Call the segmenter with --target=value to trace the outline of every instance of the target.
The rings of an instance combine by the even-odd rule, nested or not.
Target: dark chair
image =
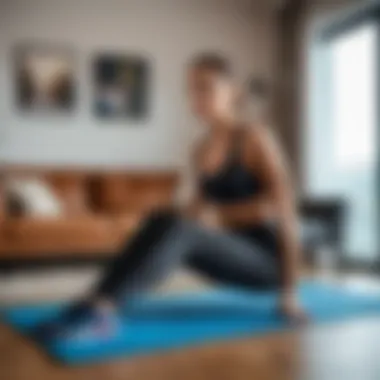
[[[341,198],[313,198],[305,198],[300,201],[298,206],[301,223],[301,234],[306,256],[306,262],[311,265],[315,264],[318,259],[318,249],[327,246],[337,256],[332,259],[338,263],[341,261],[342,253],[342,238],[344,215],[346,208],[346,202]]]

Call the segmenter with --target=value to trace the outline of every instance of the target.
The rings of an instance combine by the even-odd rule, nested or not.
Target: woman
[[[137,295],[166,278],[174,269],[183,264],[219,282],[257,289],[277,288],[280,293],[279,311],[293,322],[305,321],[305,315],[298,303],[295,292],[300,252],[291,187],[288,177],[288,172],[279,148],[270,132],[261,125],[249,125],[239,122],[237,115],[241,97],[234,85],[228,62],[218,55],[204,54],[190,63],[188,74],[189,97],[194,112],[207,126],[207,137],[195,148],[192,163],[195,189],[190,200],[180,211],[164,210],[154,212],[145,221],[140,229],[124,248],[89,299],[70,307],[49,330],[72,336],[77,334],[116,333],[118,320],[118,308],[121,302],[126,303],[130,297]]]

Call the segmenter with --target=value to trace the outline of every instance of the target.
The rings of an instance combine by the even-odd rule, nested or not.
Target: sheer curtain
[[[362,262],[371,262],[377,258],[377,227],[376,166],[378,145],[376,140],[377,120],[377,28],[375,24],[364,24],[345,33],[334,39],[316,44],[311,53],[311,64],[309,68],[309,87],[310,101],[309,124],[306,138],[308,148],[306,152],[307,160],[306,173],[308,192],[318,196],[337,196],[345,199],[348,207],[344,227],[344,254],[350,259]]]

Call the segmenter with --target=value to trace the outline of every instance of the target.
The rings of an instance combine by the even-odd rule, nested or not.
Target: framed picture
[[[145,59],[133,56],[109,54],[97,56],[94,61],[93,69],[94,85],[94,111],[97,116],[104,119],[123,118],[138,120],[146,117],[148,110],[148,63]]]
[[[16,48],[15,53],[15,91],[17,107],[23,111],[29,111],[41,113],[67,112],[73,110],[75,103],[75,78],[74,55],[71,50],[54,46],[35,46],[29,45]]]

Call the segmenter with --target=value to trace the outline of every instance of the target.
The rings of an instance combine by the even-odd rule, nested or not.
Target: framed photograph
[[[94,61],[93,67],[94,89],[94,111],[96,116],[104,119],[125,118],[134,120],[138,120],[146,117],[148,112],[148,63],[145,59],[133,56],[114,54],[98,55]]]
[[[76,97],[75,90],[75,72],[74,55],[71,50],[54,46],[35,46],[29,45],[16,48],[15,53],[15,91],[17,107],[21,110],[42,113],[70,112],[74,109]]]

